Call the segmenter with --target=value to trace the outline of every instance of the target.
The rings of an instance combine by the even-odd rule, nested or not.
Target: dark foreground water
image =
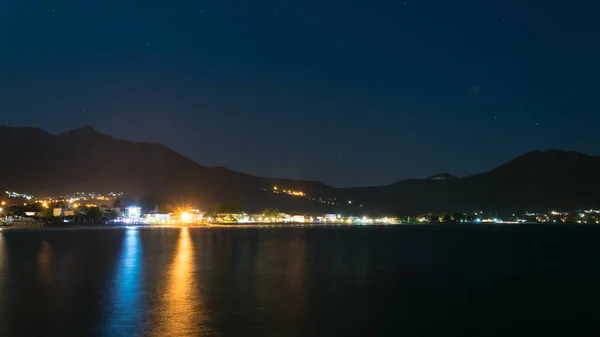
[[[568,328],[568,334],[595,328],[600,310],[600,228],[580,226],[419,226],[295,228],[198,228],[4,231],[0,234],[0,336],[366,336],[485,335],[532,335],[533,329]]]

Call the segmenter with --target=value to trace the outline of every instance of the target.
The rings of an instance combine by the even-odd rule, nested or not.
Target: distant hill
[[[388,210],[401,214],[417,214],[425,212],[474,211],[482,210],[508,213],[527,210],[532,211],[546,211],[551,209],[600,208],[600,157],[588,156],[578,152],[549,150],[530,152],[492,170],[484,173],[462,178],[457,178],[445,174],[443,179],[428,178],[404,180],[387,186],[346,189],[342,192],[348,197],[365,199]]]
[[[176,201],[192,200],[208,206],[218,202],[236,203],[257,210],[269,207],[280,207],[284,209],[294,209],[323,208],[323,204],[316,203],[263,191],[264,187],[278,185],[282,187],[319,195],[327,194],[332,187],[316,182],[256,177],[218,167],[205,167],[161,145],[141,142],[131,142],[111,137],[100,133],[90,126],[86,126],[55,135],[33,128],[20,128],[0,127],[0,148],[4,159],[0,169],[0,187],[4,190],[18,191],[36,195],[53,195],[71,193],[75,191],[122,192],[138,198],[162,196]]]
[[[349,212],[378,211],[403,215],[410,215],[433,211],[470,211],[483,210],[508,212],[530,210],[566,209],[582,207],[600,207],[600,157],[592,157],[581,153],[555,150],[537,151],[525,154],[488,172],[461,178],[445,173],[428,178],[403,180],[386,186],[336,189],[318,182],[258,177],[232,171],[225,168],[203,166],[162,145],[140,142],[132,142],[105,135],[88,126],[55,135],[36,128],[13,128],[0,126],[0,148],[3,160],[0,166],[0,188],[37,195],[53,195],[70,193],[75,191],[120,192],[139,198],[150,197],[194,201],[206,206],[219,202],[234,202],[247,209],[254,211],[270,207],[278,207],[283,210],[307,212]],[[326,203],[290,196],[284,193],[272,194],[272,186],[301,191],[312,197],[336,201]]]

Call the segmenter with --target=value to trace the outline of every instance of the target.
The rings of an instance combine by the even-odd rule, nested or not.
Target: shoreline
[[[320,227],[327,228],[338,227],[359,228],[395,226],[418,227],[464,227],[513,226],[531,225],[554,226],[574,225],[581,226],[589,226],[589,224],[567,223],[556,224],[550,223],[524,223],[514,224],[490,223],[488,224],[472,223],[407,223],[358,225],[343,223],[256,223],[231,224],[209,223],[190,224],[176,223],[167,225],[145,224],[126,224],[83,223],[77,224],[46,226],[39,224],[15,225],[0,225],[0,231],[23,231],[46,230],[52,231],[73,230],[119,229],[157,229],[180,228],[290,228],[309,227],[316,228]]]
[[[92,224],[60,225],[51,226],[35,225],[0,225],[0,231],[37,230],[60,230],[93,229],[156,229],[179,228],[277,228],[310,227],[365,227],[374,226],[379,227],[383,226],[406,225],[410,224],[381,224],[359,225],[350,225],[343,223],[338,224],[332,223],[325,224],[317,223],[255,223],[233,224],[204,223],[198,224],[185,224],[177,223],[165,225],[145,224],[109,224],[96,223]]]

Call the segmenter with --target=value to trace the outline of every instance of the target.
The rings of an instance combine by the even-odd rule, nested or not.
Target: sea
[[[111,228],[48,230],[4,230],[0,232],[0,336],[320,336],[493,336],[528,336],[549,333],[570,335],[597,333],[600,309],[600,227],[587,225],[471,225],[306,226],[203,228]]]

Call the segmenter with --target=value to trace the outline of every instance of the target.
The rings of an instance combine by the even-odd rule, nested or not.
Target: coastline
[[[200,223],[196,224],[182,223],[175,223],[166,225],[146,224],[125,224],[85,223],[45,226],[36,222],[36,224],[0,225],[0,231],[23,231],[46,230],[52,231],[73,230],[119,229],[157,229],[180,228],[279,228],[320,227],[324,228],[341,227],[355,228],[397,226],[418,227],[457,227],[470,226],[478,227],[499,226],[540,225],[544,226],[577,225],[586,225],[584,224],[571,223],[565,224],[537,223],[503,224],[499,223],[482,224],[474,223],[406,223],[384,224],[354,225],[343,223],[240,223]]]
[[[80,223],[76,224],[53,225],[31,224],[7,225],[0,225],[0,231],[19,231],[42,230],[68,230],[91,229],[155,229],[178,228],[287,228],[310,227],[369,227],[373,226],[380,227],[384,226],[405,225],[418,226],[415,224],[380,224],[358,225],[351,225],[344,223],[252,223],[200,223],[196,224],[182,223],[175,223],[166,225],[146,224],[125,224],[87,223]],[[421,227],[423,224],[419,224]]]

